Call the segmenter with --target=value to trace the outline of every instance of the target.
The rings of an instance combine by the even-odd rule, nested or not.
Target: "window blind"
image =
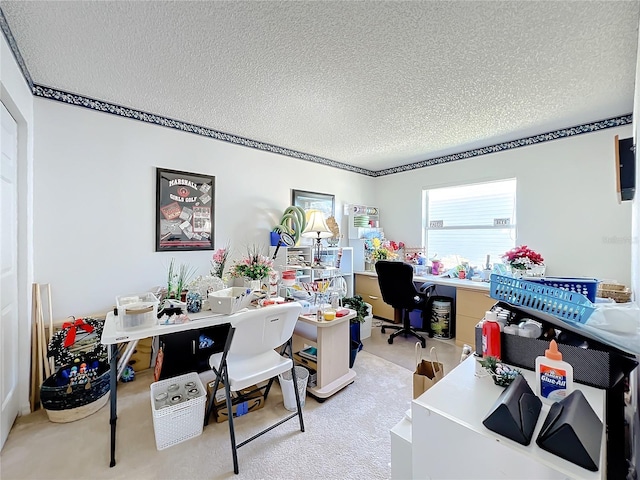
[[[465,260],[475,267],[483,267],[489,254],[491,263],[499,261],[502,254],[515,246],[516,221],[515,217],[516,179],[507,180],[426,190],[425,201],[425,228],[426,250],[429,259],[437,254],[449,269]]]

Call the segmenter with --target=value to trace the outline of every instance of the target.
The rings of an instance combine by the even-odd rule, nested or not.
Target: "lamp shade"
[[[304,237],[321,238],[328,238],[333,236],[333,234],[328,227],[325,221],[324,216],[322,212],[317,210],[313,210],[310,214],[305,230],[300,234]]]

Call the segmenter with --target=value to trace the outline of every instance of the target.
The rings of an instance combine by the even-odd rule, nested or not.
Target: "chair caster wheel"
[[[388,341],[389,344],[393,344],[393,338],[389,338]]]
[[[381,333],[385,333],[385,327],[381,327]]]
[[[426,342],[423,340],[421,343],[423,349],[426,348]]]

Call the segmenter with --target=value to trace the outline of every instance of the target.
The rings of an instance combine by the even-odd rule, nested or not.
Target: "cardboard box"
[[[231,392],[233,402],[237,402],[241,396],[243,400],[236,404],[232,405],[232,409],[234,418],[244,415],[262,408],[265,402],[262,390],[254,391],[258,386],[252,386],[238,392]],[[215,406],[213,412],[216,422],[221,423],[228,420],[228,411],[226,405],[225,389],[221,382],[219,383],[214,402]],[[213,389],[215,382],[213,381],[208,383],[207,388],[207,398],[209,399]]]

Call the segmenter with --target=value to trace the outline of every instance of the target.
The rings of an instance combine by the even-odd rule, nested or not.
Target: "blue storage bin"
[[[599,280],[593,278],[571,277],[545,277],[538,279],[531,279],[531,281],[535,281],[552,287],[581,294],[587,297],[589,301],[594,302],[596,301],[596,296]]]
[[[539,282],[525,280],[523,279],[491,274],[490,293],[491,298],[518,306],[522,306],[541,311],[567,321],[584,324],[595,309],[593,305],[584,295],[566,290],[545,285]]]
[[[418,309],[413,309],[415,310],[411,310],[409,314],[410,322],[411,327],[418,330],[423,330],[424,327],[422,315],[422,310]]]

